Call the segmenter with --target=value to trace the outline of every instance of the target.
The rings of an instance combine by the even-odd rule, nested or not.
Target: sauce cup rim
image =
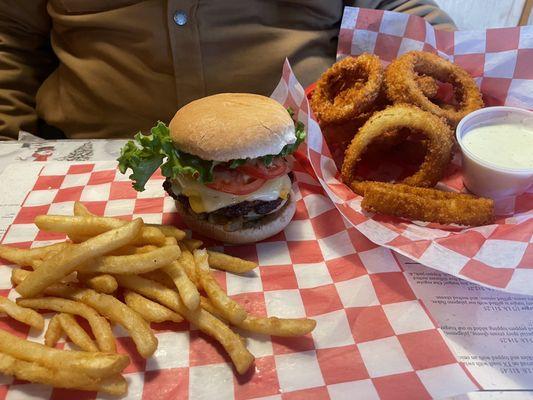
[[[504,106],[492,106],[490,107],[486,107],[472,112],[468,114],[461,120],[457,126],[455,136],[463,154],[465,154],[471,159],[489,169],[500,172],[519,174],[533,174],[533,167],[519,168],[505,167],[493,164],[481,158],[473,153],[463,146],[462,139],[465,135],[463,133],[464,126],[468,121],[470,119],[481,114],[487,114],[486,119],[482,122],[490,122],[493,117],[490,112],[499,111],[506,111],[512,113],[524,114],[533,118],[533,111],[526,109],[516,107]],[[490,125],[490,123],[484,124],[482,126]]]

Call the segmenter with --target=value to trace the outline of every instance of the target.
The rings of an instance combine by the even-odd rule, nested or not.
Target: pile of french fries
[[[218,341],[228,353],[238,373],[243,374],[253,365],[254,357],[245,346],[245,341],[229,327],[234,326],[246,331],[285,337],[305,335],[314,329],[316,322],[310,319],[284,319],[250,315],[239,303],[228,297],[212,275],[212,268],[240,274],[258,267],[255,263],[203,248],[201,241],[186,238],[186,233],[172,226],[146,224],[140,219],[129,221],[92,215],[83,204],[76,202],[73,216],[40,215],[34,221],[40,230],[66,233],[68,241],[38,248],[24,249],[0,246],[0,257],[21,267],[12,270],[12,282],[21,297],[14,302],[0,296],[0,311],[38,330],[44,330],[45,320],[36,310],[56,311],[47,326],[44,345],[22,339],[0,329],[0,372],[24,380],[61,387],[104,392],[119,396],[127,393],[127,383],[121,373],[130,361],[127,355],[117,354],[111,324],[119,324],[129,333],[140,355],[146,359],[156,351],[158,343],[149,323],[167,321],[180,322],[185,319]],[[61,350],[54,347],[64,334],[80,351]],[[95,340],[78,323],[75,316],[87,320]]]

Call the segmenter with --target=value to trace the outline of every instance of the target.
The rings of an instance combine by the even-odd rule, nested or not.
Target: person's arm
[[[35,110],[35,96],[39,87],[54,66],[54,57],[50,47],[50,20],[46,10],[47,0],[0,0],[0,139],[17,139],[19,128],[35,132],[37,117]]]
[[[419,16],[424,18],[437,29],[450,30],[455,30],[456,27],[452,19],[442,10],[439,7],[434,0],[357,0],[352,2],[354,6],[366,8],[382,9],[384,10],[408,13]]]

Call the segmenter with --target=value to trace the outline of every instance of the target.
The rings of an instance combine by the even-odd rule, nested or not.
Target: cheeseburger
[[[182,108],[175,114],[168,127],[160,121],[151,131],[150,135],[138,134],[123,147],[119,160],[119,169],[123,174],[130,167],[134,188],[142,191],[149,177],[159,168],[166,179],[162,187],[176,200],[177,210],[185,222],[191,229],[203,235],[229,243],[245,243],[258,241],[276,234],[285,228],[295,213],[294,197],[291,191],[292,181],[289,157],[306,137],[302,124],[294,122],[290,111],[274,100],[260,95],[239,93],[226,93],[206,97],[192,102]]]

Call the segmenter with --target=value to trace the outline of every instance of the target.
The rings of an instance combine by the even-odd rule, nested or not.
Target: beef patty
[[[270,213],[280,206],[284,199],[279,198],[271,201],[254,200],[256,201],[245,201],[229,206],[224,207],[207,214],[210,214],[217,217],[223,217],[229,219],[231,219],[245,216],[252,213],[260,215],[265,215]],[[172,190],[172,185],[170,179],[168,178],[163,182],[163,187],[170,196],[181,203],[185,208],[190,209],[190,205],[187,197],[183,195],[176,195]]]

